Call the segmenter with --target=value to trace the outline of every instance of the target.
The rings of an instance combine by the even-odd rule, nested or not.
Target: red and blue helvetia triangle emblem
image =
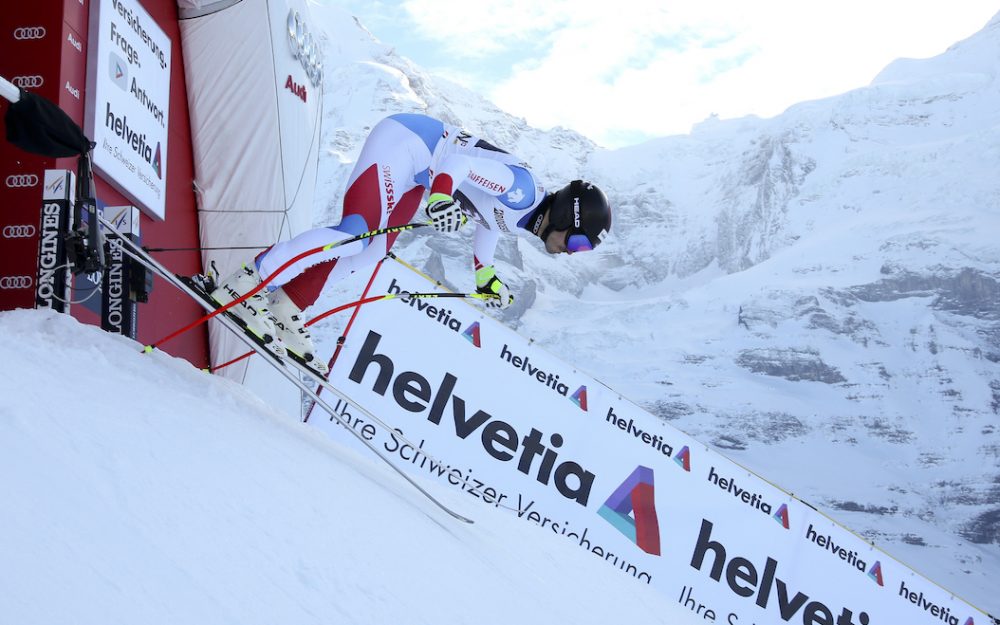
[[[690,450],[688,446],[684,446],[675,457],[674,460],[677,464],[687,472],[691,472],[690,463]]]
[[[882,574],[881,565],[879,561],[876,561],[871,567],[867,575],[880,586],[884,586]]]
[[[481,348],[480,330],[480,326],[479,322],[474,322],[461,334],[477,348]]]
[[[586,386],[581,386],[570,398],[576,405],[584,411],[588,411],[587,404],[587,391]]]
[[[787,504],[782,504],[779,508],[777,512],[773,516],[774,520],[782,525],[785,529],[789,529],[789,517]]]

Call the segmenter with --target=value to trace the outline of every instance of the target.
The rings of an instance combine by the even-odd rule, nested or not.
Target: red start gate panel
[[[92,0],[60,0],[56,1],[10,3],[0,14],[0,75],[21,88],[53,101],[83,128],[86,112],[88,35]],[[184,275],[201,271],[198,237],[197,208],[192,184],[193,172],[190,130],[176,3],[171,0],[141,0],[137,2],[171,41],[167,168],[165,220],[155,219],[143,214],[138,218],[143,245],[171,250],[156,253],[169,268]],[[46,170],[63,169],[76,172],[76,158],[48,158],[24,152],[4,140],[0,143],[0,310],[35,307],[38,282],[40,240],[43,223],[42,201]],[[202,313],[198,306],[159,280],[155,281],[147,303],[138,304],[134,330],[137,340],[148,344]],[[75,277],[69,299],[74,303],[69,306],[70,314],[87,323],[100,324],[102,297],[88,297],[94,279],[83,275]],[[207,332],[203,327],[162,346],[165,351],[184,357],[197,366],[208,365]],[[96,197],[100,206],[124,207],[135,203],[98,174],[96,178]],[[7,112],[8,103],[0,97],[0,115]]]

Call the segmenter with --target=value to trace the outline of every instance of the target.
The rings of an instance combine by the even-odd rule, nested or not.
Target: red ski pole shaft
[[[294,257],[283,264],[268,277],[255,287],[228,303],[204,315],[190,323],[145,347],[145,352],[150,352],[160,345],[206,322],[217,315],[226,311],[248,299],[263,289],[280,274],[289,267],[306,257],[354,242],[384,234],[396,233],[429,225],[429,222],[416,222],[398,226],[388,227],[366,232],[344,240],[308,250]]]
[[[306,322],[304,326],[308,327],[332,315],[345,310],[378,301],[407,297],[422,298],[468,298],[489,299],[489,295],[474,293],[413,293],[403,292],[398,294],[390,293],[370,297],[343,304],[327,311]],[[214,372],[238,362],[256,353],[252,350],[225,363],[209,368],[210,372]]]

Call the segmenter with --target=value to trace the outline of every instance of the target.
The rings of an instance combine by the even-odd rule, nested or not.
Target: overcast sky
[[[569,127],[608,147],[621,147],[655,137],[683,133],[713,113],[725,119],[751,114],[773,117],[797,102],[825,97],[867,85],[892,59],[932,57],[981,29],[1000,9],[998,0],[842,0],[820,3],[797,0],[716,0],[676,3],[663,0],[619,0],[611,2],[556,0],[321,0],[345,5],[376,37],[429,72],[458,81],[539,128]]]

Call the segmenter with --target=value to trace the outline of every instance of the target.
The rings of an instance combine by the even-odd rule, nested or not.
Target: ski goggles
[[[593,250],[593,246],[588,237],[584,234],[568,234],[566,242],[566,248],[569,253],[573,253]]]

